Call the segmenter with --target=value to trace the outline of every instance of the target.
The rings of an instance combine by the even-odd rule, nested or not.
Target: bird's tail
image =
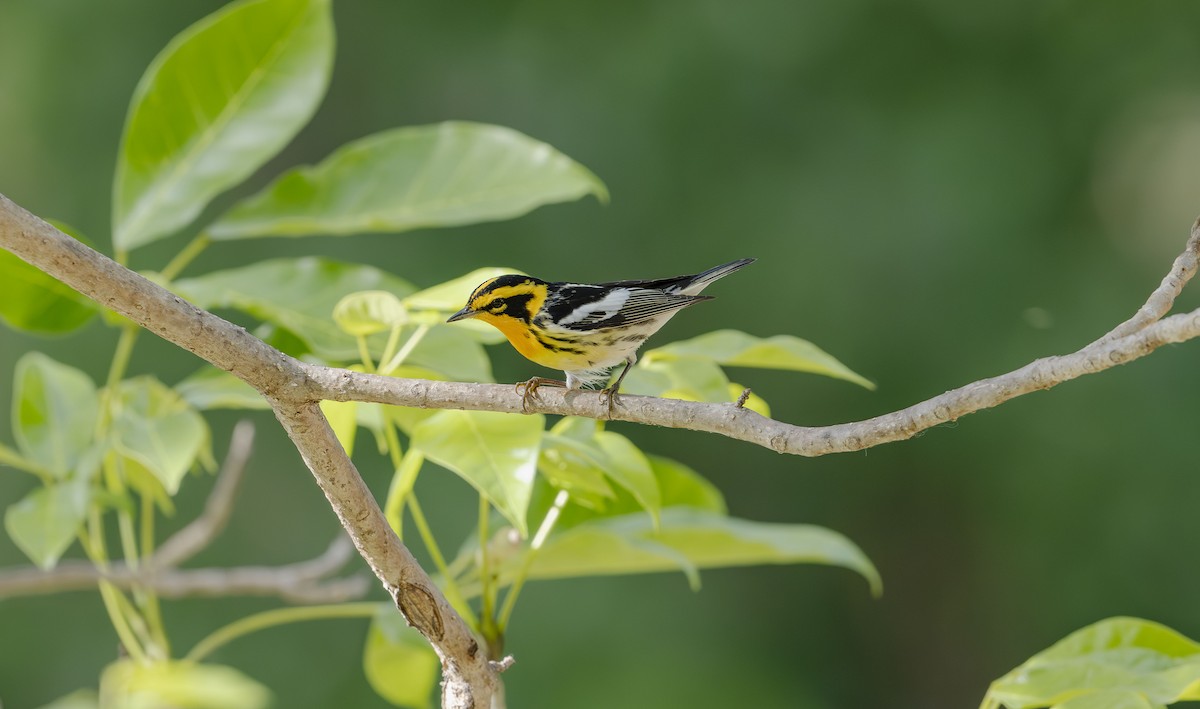
[[[696,295],[713,282],[742,268],[754,262],[755,258],[745,258],[718,266],[693,276],[690,282],[680,289],[679,293],[685,295]]]

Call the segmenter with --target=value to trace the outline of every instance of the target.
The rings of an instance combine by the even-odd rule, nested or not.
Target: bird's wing
[[[553,303],[548,304],[555,323],[563,327],[578,330],[594,330],[640,324],[710,297],[677,295],[654,289],[623,287],[594,287],[576,290],[564,289],[563,296]]]

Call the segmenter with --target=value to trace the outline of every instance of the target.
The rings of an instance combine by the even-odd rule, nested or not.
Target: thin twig
[[[34,567],[25,567],[0,571],[0,598],[94,589],[102,578],[123,589],[138,586],[152,589],[162,596],[174,598],[201,596],[275,596],[297,603],[332,603],[361,598],[368,590],[366,577],[358,576],[327,580],[321,579],[337,571],[353,556],[354,548],[346,537],[339,534],[325,553],[314,559],[277,567],[254,566],[222,568],[133,570],[123,563],[113,564],[108,572],[102,572],[89,562],[78,560],[64,561],[48,572]]]
[[[1200,256],[1200,218],[1193,225],[1190,236],[1183,252],[1177,257],[1168,273],[1142,306],[1130,319],[1117,326],[1097,340],[1094,345],[1130,335],[1161,319],[1170,310],[1179,294],[1196,272]]]
[[[254,426],[250,421],[244,420],[237,423],[232,434],[229,449],[219,474],[201,515],[166,540],[154,555],[152,563],[161,568],[175,567],[208,546],[224,528],[231,513],[235,494],[252,451],[254,438]]]
[[[209,545],[224,527],[231,513],[236,492],[253,447],[254,427],[249,421],[241,421],[235,426],[226,458],[201,515],[164,542],[153,556],[138,569],[119,562],[103,570],[87,560],[68,560],[47,571],[34,567],[0,570],[0,597],[52,593],[92,589],[102,579],[122,588],[137,586],[152,589],[166,597],[251,595],[273,595],[297,603],[330,603],[359,598],[367,592],[365,577],[325,580],[344,566],[355,552],[349,538],[339,534],[324,553],[313,559],[279,567],[255,566],[177,570],[178,565]]]

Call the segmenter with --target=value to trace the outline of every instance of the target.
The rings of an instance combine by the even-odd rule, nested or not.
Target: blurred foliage
[[[349,138],[452,118],[506,125],[554,145],[605,179],[613,204],[544,209],[512,222],[413,232],[399,250],[383,237],[296,242],[273,239],[210,247],[188,271],[202,275],[264,260],[325,252],[432,285],[493,262],[545,277],[588,281],[682,273],[750,254],[761,261],[694,319],[676,318],[651,346],[725,327],[761,335],[792,331],[838,353],[880,386],[874,395],[820,379],[737,372],[785,420],[811,425],[864,418],[1086,342],[1131,313],[1166,270],[1200,207],[1200,8],[1175,2],[966,5],[935,0],[719,4],[495,2],[470,8],[381,0],[334,4],[339,40],[328,100],[276,161],[210,208],[213,217],[296,163],[318,163]],[[731,513],[756,520],[809,521],[837,528],[861,544],[888,580],[888,594],[874,603],[847,576],[770,568],[706,573],[703,594],[689,595],[676,575],[531,584],[507,644],[521,661],[505,678],[511,703],[553,706],[962,706],[979,700],[992,678],[1073,629],[1117,613],[1154,618],[1195,637],[1194,599],[1200,573],[1178,560],[1200,528],[1188,490],[1194,459],[1188,344],[891,446],[852,456],[802,461],[692,433],[613,427],[638,444],[694,467],[723,491]],[[0,190],[36,213],[63,218],[107,248],[110,176],[129,95],[162,42],[224,3],[188,0],[152,7],[134,1],[9,0],[0,11]],[[95,680],[95,669],[111,662],[115,639],[93,594],[0,602],[0,627],[23,641],[0,656],[0,696],[11,706],[36,706]],[[337,523],[281,436],[263,443],[229,531],[199,562],[221,565],[306,556],[326,542]],[[223,648],[215,659],[274,689],[278,706],[384,706],[349,662],[345,673],[299,673],[319,646],[324,656],[358,657],[367,634],[363,626],[346,621],[281,628]],[[5,330],[0,336],[0,372],[34,349],[102,381],[116,336],[95,322],[70,339],[44,340]],[[221,622],[264,608],[264,601],[172,602],[162,612],[185,646]],[[455,513],[471,495],[457,480],[426,474],[417,485],[432,527],[451,538],[471,532]],[[144,337],[129,366],[172,384],[195,372],[196,359]],[[205,485],[184,485],[164,534],[200,509]],[[535,373],[522,359],[497,348],[494,378],[514,382]],[[134,267],[160,267],[180,246],[174,240],[145,246],[130,257]],[[30,493],[34,477],[2,475],[0,497],[7,504]],[[380,500],[392,466],[357,458]],[[70,645],[41,629],[47,616],[74,630]],[[0,538],[0,565],[22,563],[23,553]],[[211,415],[215,441],[225,440],[234,416]],[[605,691],[579,693],[602,675]],[[9,410],[0,406],[0,430],[10,429]]]

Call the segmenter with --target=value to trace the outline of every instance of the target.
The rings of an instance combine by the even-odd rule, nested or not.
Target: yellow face
[[[487,281],[478,287],[468,301],[467,306],[450,317],[448,322],[469,318],[479,319],[497,328],[521,354],[535,361],[541,361],[544,350],[530,329],[532,320],[544,303],[547,295],[546,283],[537,279],[523,276],[505,275]]]

